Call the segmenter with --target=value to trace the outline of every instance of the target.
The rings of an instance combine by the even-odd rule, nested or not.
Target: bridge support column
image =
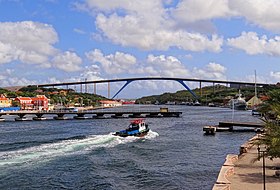
[[[96,83],[94,83],[94,93],[96,96]]]
[[[108,99],[110,99],[110,82],[108,82]]]
[[[184,86],[192,95],[196,100],[198,99],[197,95],[185,84],[183,80],[175,80]]]
[[[113,99],[124,89],[127,85],[133,81],[134,80],[127,80],[125,84],[123,86],[112,98]]]
[[[87,119],[89,117],[86,117],[84,113],[78,113],[77,116],[72,117],[75,119]]]
[[[33,120],[38,121],[46,120],[46,118],[42,116],[44,115],[42,114],[36,114],[36,117],[33,117]]]
[[[202,82],[200,81],[199,85],[200,83],[200,97],[202,97]]]
[[[27,119],[25,116],[25,114],[18,114],[19,117],[15,118],[15,121],[26,121]]]
[[[53,118],[56,120],[65,120],[69,118],[65,117],[64,118],[64,114],[56,114],[58,115]]]

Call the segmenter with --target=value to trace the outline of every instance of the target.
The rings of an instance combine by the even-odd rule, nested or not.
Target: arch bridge
[[[84,80],[86,81],[72,82],[57,83],[47,84],[40,84],[35,86],[40,87],[49,87],[62,86],[66,86],[68,89],[68,86],[75,85],[81,85],[81,92],[82,90],[82,85],[85,84],[94,84],[94,92],[96,95],[96,84],[101,83],[108,83],[108,98],[110,98],[110,83],[121,82],[125,82],[125,83],[112,97],[113,100],[129,83],[136,81],[146,81],[159,80],[176,81],[180,83],[184,88],[188,90],[195,99],[199,99],[199,97],[184,83],[187,82],[197,82],[199,83],[200,91],[200,96],[202,96],[202,83],[213,83],[213,87],[216,84],[233,84],[239,86],[239,89],[242,85],[247,86],[261,86],[274,85],[272,84],[263,83],[247,82],[242,81],[216,80],[201,79],[181,78],[161,77],[139,77],[137,78],[128,78],[116,79],[100,80],[90,81]],[[87,93],[87,89],[85,86],[85,90]]]

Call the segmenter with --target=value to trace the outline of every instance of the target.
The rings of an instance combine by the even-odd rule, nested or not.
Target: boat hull
[[[148,134],[149,130],[149,129],[146,130],[138,133],[132,134],[125,133],[117,132],[112,135],[116,136],[125,137],[131,136],[138,137],[143,137]]]
[[[234,107],[235,110],[246,110],[247,106],[246,104],[235,104]]]

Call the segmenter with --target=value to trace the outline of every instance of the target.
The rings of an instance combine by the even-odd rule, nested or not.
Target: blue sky
[[[254,71],[257,71],[257,82],[277,83],[280,78],[279,58],[280,54],[280,11],[276,8],[280,6],[280,1],[274,0],[246,0],[183,0],[120,0],[116,1],[110,0],[23,0],[0,0],[0,87],[59,82],[68,82],[86,80],[94,80],[149,76],[178,77],[219,80],[254,81]],[[180,84],[169,82],[146,81],[131,83],[117,98],[132,98],[165,92],[174,92],[183,88]],[[107,96],[107,85],[97,85],[97,93]],[[115,92],[123,85],[123,83],[111,84],[111,94]],[[199,86],[195,83],[187,83],[192,89]],[[87,88],[93,92],[92,87]]]

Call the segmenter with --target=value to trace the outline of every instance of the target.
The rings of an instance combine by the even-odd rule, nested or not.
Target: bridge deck
[[[0,112],[0,115],[18,115],[23,114],[27,115],[34,114],[176,114],[174,113],[182,114],[182,112],[172,111],[165,112],[155,111],[80,111],[76,112],[72,111],[8,111],[6,112]]]
[[[183,113],[182,112],[170,111],[166,112],[154,111],[107,111],[101,110],[103,111],[80,111],[76,112],[66,111],[16,111],[4,112],[0,112],[0,120],[2,115],[16,115],[20,117],[18,118],[23,118],[27,115],[33,115],[37,116],[37,120],[39,118],[43,118],[44,115],[56,115],[60,118],[64,118],[64,115],[77,115],[72,118],[85,118],[85,115],[92,115],[93,118],[105,118],[102,116],[108,115],[112,117],[110,118],[132,117],[138,118],[141,117],[181,117],[179,116]]]

